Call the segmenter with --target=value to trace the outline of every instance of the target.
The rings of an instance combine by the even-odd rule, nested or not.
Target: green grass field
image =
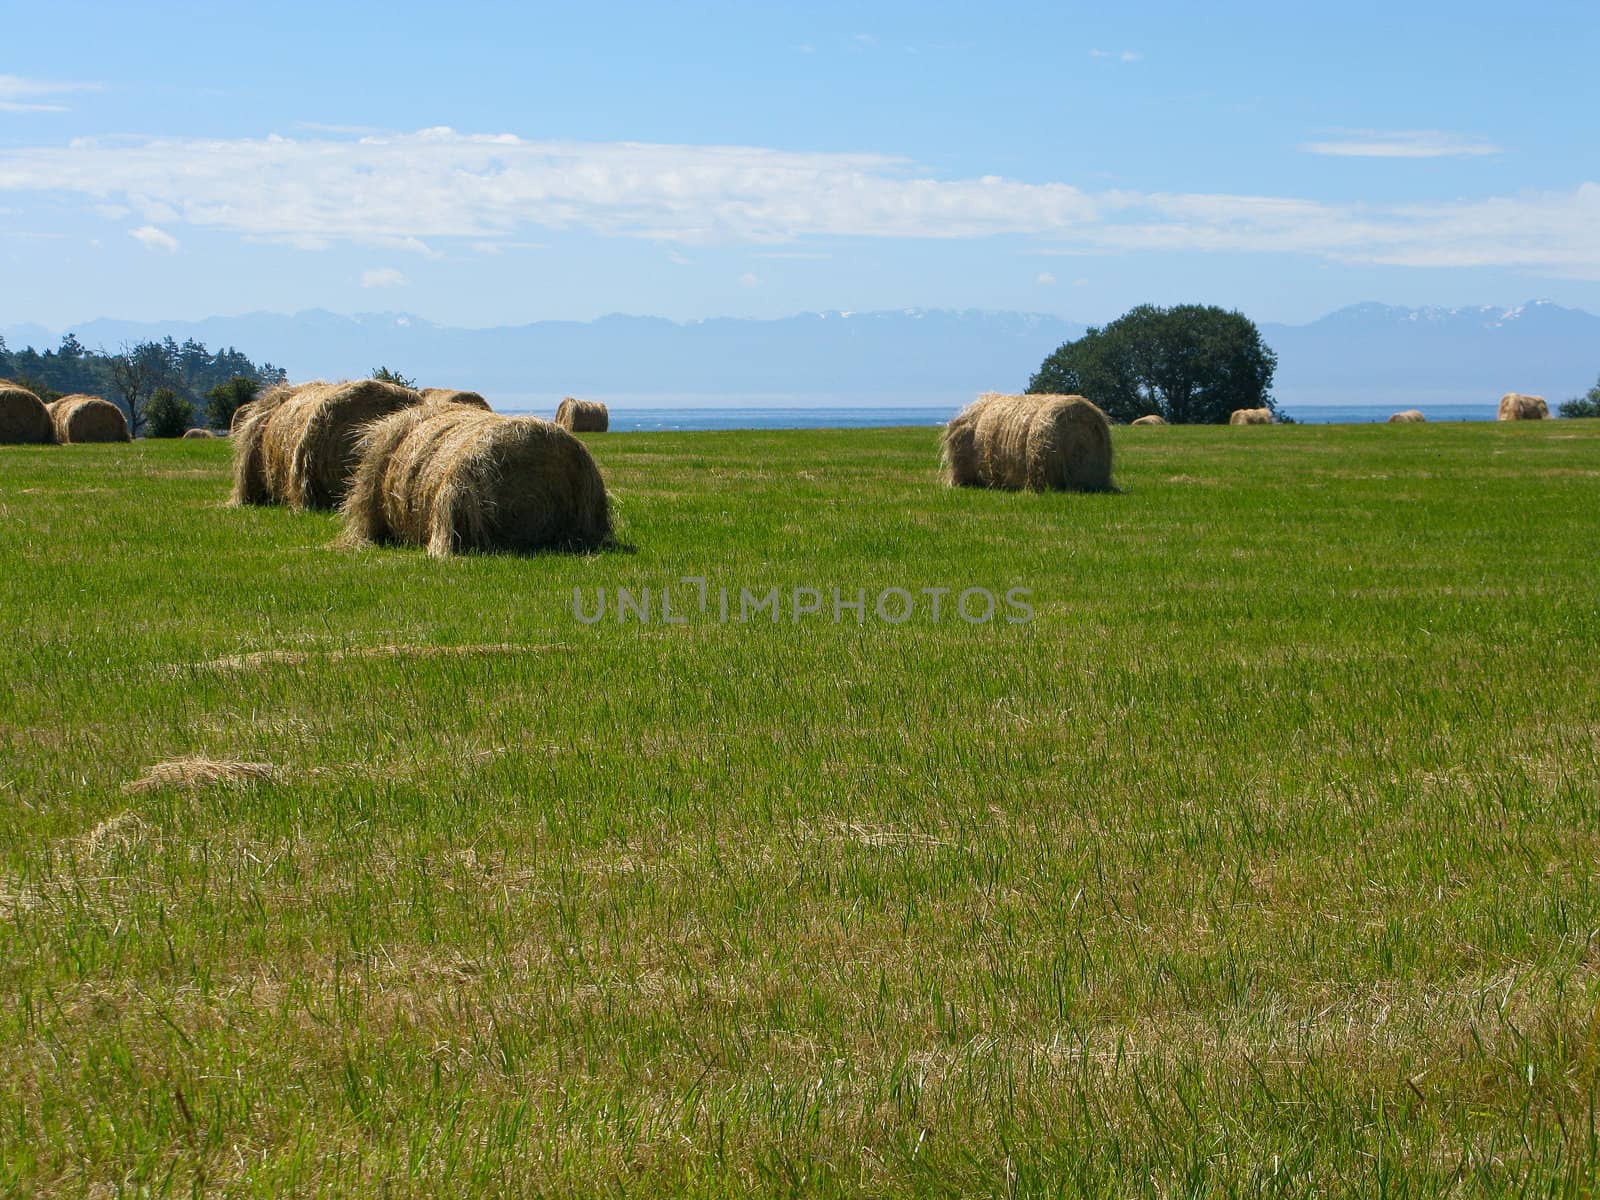
[[[606,435],[589,439],[616,498],[622,549],[591,557],[429,559],[414,550],[335,551],[332,516],[226,508],[226,442],[0,450],[0,1193],[697,1194],[1288,1195],[1589,1194],[1600,1168],[1600,421],[1520,425],[1118,429],[1118,495],[1006,495],[938,487],[935,430]],[[876,619],[871,600],[885,587],[1031,588],[1032,623]],[[678,625],[576,621],[572,589],[658,588],[705,576],[713,599]],[[822,590],[821,616],[720,623],[717,588]],[[135,784],[155,765],[194,756],[271,766],[267,778]],[[867,620],[832,617],[832,587],[868,594]]]

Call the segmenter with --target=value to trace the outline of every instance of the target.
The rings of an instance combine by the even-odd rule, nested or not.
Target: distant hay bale
[[[567,431],[539,418],[505,416],[436,401],[399,412],[370,426],[361,440],[359,461],[344,507],[343,545],[395,542],[422,545],[435,558],[468,551],[564,549],[587,550],[604,545],[611,533],[609,503],[602,476],[585,446]]]
[[[1232,411],[1229,421],[1229,425],[1257,425],[1274,423],[1274,418],[1271,409],[1264,407],[1249,409],[1240,409]]]
[[[1136,419],[1130,424],[1138,426],[1159,426],[1168,424],[1164,418],[1157,414],[1149,414]]]
[[[1111,489],[1112,450],[1108,417],[1082,396],[986,394],[962,411],[945,428],[943,454],[946,482],[951,486],[980,486],[1005,489],[1099,491]]]
[[[1547,419],[1549,415],[1547,404],[1542,396],[1513,393],[1506,393],[1500,401],[1497,418],[1498,421],[1537,420]]]
[[[57,442],[64,444],[111,442],[130,442],[132,437],[126,417],[118,406],[99,397],[74,393],[48,404]]]
[[[602,402],[577,399],[569,396],[561,400],[555,415],[555,424],[573,432],[606,432],[609,426],[609,416],[607,406]]]
[[[278,503],[297,508],[334,508],[343,500],[357,461],[357,442],[364,425],[422,402],[418,393],[400,385],[371,379],[335,384],[305,384],[282,396],[263,395],[236,435],[234,504]]]
[[[1413,409],[1396,412],[1388,419],[1388,423],[1422,423],[1426,421],[1426,417],[1421,411]]]
[[[30,390],[6,381],[0,381],[0,444],[52,444],[55,440],[55,430],[51,415],[45,404]]]
[[[486,411],[491,411],[491,407],[481,394],[476,392],[444,388],[427,388],[421,390],[420,395],[424,401],[463,404]]]
[[[185,440],[205,440],[214,439],[216,436],[212,431],[206,428],[197,427],[186,430],[182,437]]]

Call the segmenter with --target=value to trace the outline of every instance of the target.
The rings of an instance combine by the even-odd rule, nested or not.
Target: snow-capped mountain
[[[1403,308],[1367,303],[1344,308],[1304,326],[1263,325],[1263,335],[1280,357],[1275,393],[1285,404],[1365,404],[1424,407],[1431,403],[1491,403],[1508,390],[1545,395],[1552,404],[1586,390],[1600,374],[1600,317],[1543,300],[1510,307]]]
[[[710,319],[683,323],[652,317],[614,315],[587,322],[555,321],[485,329],[453,329],[405,312],[344,316],[316,309],[288,316],[262,313],[189,322],[90,321],[73,329],[86,345],[108,347],[152,337],[196,338],[213,348],[233,345],[253,357],[286,366],[294,378],[359,376],[382,364],[423,381],[479,389],[502,407],[547,407],[565,393],[653,402],[956,404],[983,390],[1020,390],[1048,352],[1086,327],[1059,317],[1028,313],[909,309],[888,311],[809,313],[774,320]],[[1554,402],[1585,391],[1600,373],[1600,317],[1542,300],[1510,307],[1402,308],[1372,303],[1350,306],[1305,325],[1262,324],[1263,335],[1280,357],[1275,394],[1286,407],[1325,404],[1407,407],[1447,403],[1493,403],[1504,391],[1538,392]],[[62,332],[27,326],[0,331],[12,347],[53,345]]]

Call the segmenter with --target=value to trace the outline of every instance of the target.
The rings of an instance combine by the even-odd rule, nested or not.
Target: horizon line
[[[102,315],[88,320],[55,327],[34,321],[17,321],[0,326],[0,335],[7,330],[39,329],[57,339],[100,323],[149,326],[197,325],[212,321],[235,321],[261,317],[291,319],[321,314],[349,322],[370,318],[415,320],[435,329],[462,332],[486,332],[525,329],[536,325],[561,324],[589,325],[616,319],[664,322],[681,328],[714,322],[775,323],[808,317],[849,319],[855,317],[904,316],[934,314],[1022,317],[1058,321],[1087,329],[1106,324],[1036,310],[930,306],[907,306],[875,309],[799,310],[776,317],[748,317],[717,315],[680,319],[655,314],[614,311],[587,318],[541,318],[525,322],[487,325],[452,325],[406,310],[361,311],[344,313],[317,306],[288,312],[261,308],[235,313],[216,313],[201,317],[128,318]],[[1305,328],[1342,313],[1364,308],[1379,308],[1410,313],[1500,312],[1507,315],[1532,307],[1547,306],[1595,317],[1589,310],[1543,298],[1534,298],[1514,304],[1406,305],[1374,300],[1358,301],[1332,309],[1308,321],[1298,322],[1251,318],[1259,326]]]

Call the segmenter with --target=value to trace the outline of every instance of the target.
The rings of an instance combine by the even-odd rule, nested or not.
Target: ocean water
[[[875,428],[899,426],[940,426],[948,420],[961,405],[930,407],[860,405],[851,407],[808,406],[804,407],[640,407],[611,405],[610,428],[615,431],[666,431],[839,428]],[[1318,424],[1385,422],[1397,406],[1302,406],[1289,406],[1284,410],[1301,423]],[[1496,415],[1495,404],[1417,405],[1429,421],[1493,421]]]

